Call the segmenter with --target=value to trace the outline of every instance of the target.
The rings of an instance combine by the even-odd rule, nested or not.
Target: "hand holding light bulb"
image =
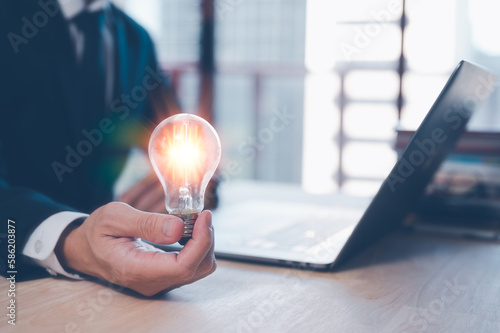
[[[210,211],[203,212],[205,189],[219,162],[221,153],[219,139],[213,127],[201,118],[192,115],[182,114],[164,120],[154,131],[150,141],[149,152],[152,163],[164,189],[166,209],[171,215],[149,213],[135,209],[124,203],[112,202],[97,209],[80,225],[70,225],[60,239],[55,250],[57,256],[63,267],[71,269],[77,272],[97,277],[134,290],[144,295],[148,296],[167,291],[198,280],[212,273],[216,268],[214,253],[214,238]],[[180,240],[186,246],[178,253],[166,253],[139,240],[141,239],[160,244],[170,244]]]
[[[147,296],[151,296],[161,292],[165,292],[196,281],[212,273],[216,268],[214,253],[214,238],[210,212],[206,211],[200,214],[193,232],[193,238],[179,253],[162,251],[140,240],[141,239],[160,244],[172,244],[181,238],[184,228],[183,222],[175,216],[140,211],[120,202],[112,202],[95,210],[80,226],[70,225],[60,239],[55,251],[62,266],[84,274],[100,278],[121,286],[129,288]]]
[[[221,155],[220,139],[212,126],[200,117],[189,114],[179,114],[168,118],[161,122],[152,133],[149,144],[149,156],[154,169],[163,187],[165,195],[165,205],[168,213],[181,218],[184,222],[184,233],[179,243],[183,245],[190,239],[195,221],[204,206],[204,196],[206,188],[218,165]]]

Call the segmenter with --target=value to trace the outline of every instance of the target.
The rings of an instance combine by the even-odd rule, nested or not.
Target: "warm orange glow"
[[[170,180],[176,184],[183,184],[196,183],[200,181],[200,177],[203,173],[202,165],[204,160],[204,153],[202,143],[199,135],[198,124],[186,123],[174,124],[170,133],[165,134],[161,149],[161,155],[165,157],[164,164],[165,169],[170,171]]]

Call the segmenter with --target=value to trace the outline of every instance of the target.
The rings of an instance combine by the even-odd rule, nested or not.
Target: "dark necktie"
[[[97,120],[104,115],[105,105],[105,54],[104,43],[102,33],[102,27],[104,23],[104,12],[102,10],[94,12],[84,11],[73,19],[79,29],[84,35],[84,48],[82,57],[78,67],[78,76],[80,101],[82,108],[82,114],[77,116],[81,120],[81,125],[85,126]]]

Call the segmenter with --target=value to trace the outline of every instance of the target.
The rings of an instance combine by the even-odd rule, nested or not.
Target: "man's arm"
[[[63,211],[74,212],[74,209],[58,203],[43,195],[35,191],[29,189],[9,186],[6,181],[0,178],[0,213],[1,223],[3,230],[0,230],[0,234],[5,235],[8,233],[7,226],[9,220],[13,221],[12,225],[15,227],[15,267],[18,273],[18,280],[23,280],[48,276],[47,272],[22,253],[28,239],[38,225],[51,216]],[[1,254],[0,261],[0,274],[5,275],[7,270],[8,257],[9,253],[7,249],[7,237],[0,237]]]
[[[204,212],[199,216],[193,232],[193,237],[179,253],[167,253],[143,243],[139,238],[161,244],[175,243],[181,238],[184,227],[181,219],[169,215],[148,213],[137,210],[123,203],[114,202],[97,209],[80,226],[70,225],[59,241],[55,250],[59,261],[64,269],[70,269],[75,273],[81,273],[100,278],[131,289],[148,296],[167,291],[196,281],[212,273],[216,267],[214,252],[214,237],[210,212]],[[33,226],[37,220],[34,211],[48,216],[64,207],[37,193],[29,190],[10,188],[3,186],[0,190],[0,210],[5,222],[4,226],[7,230],[7,216],[16,216],[11,219],[16,222],[16,266],[18,281],[45,275],[42,268],[35,266],[20,253],[24,246]],[[2,253],[2,275],[7,271],[7,248],[6,243]],[[11,200],[5,200],[6,196],[11,196]]]
[[[48,273],[54,276],[60,274],[75,279],[82,279],[78,274],[73,274],[65,270],[61,265],[55,252],[56,245],[60,239],[65,237],[71,228],[70,224],[81,224],[81,220],[87,218],[87,214],[65,211],[54,214],[42,222],[29,237],[26,244],[22,250],[22,254],[30,258],[39,265],[47,269]]]
[[[215,269],[213,228],[211,224],[211,213],[205,212],[199,216],[193,233],[193,237],[179,253],[167,253],[145,244],[136,237],[162,244],[176,243],[181,237],[184,227],[181,220],[170,215],[148,213],[137,210],[123,203],[114,202],[98,208],[80,225],[71,224],[64,229],[55,249],[57,263],[61,263],[63,269],[72,273],[94,276],[134,290],[148,296],[173,289],[198,280],[212,273]],[[32,232],[43,221],[47,222],[62,212],[75,212],[71,208],[64,206],[33,190],[9,186],[5,181],[0,178],[0,213],[5,229],[2,233],[7,234],[7,220],[15,221],[16,258],[15,265],[17,281],[48,276],[47,272],[22,253],[28,239],[34,242],[32,248],[27,247],[27,252],[31,249],[36,252],[37,231]],[[7,237],[0,238],[2,248],[0,262],[2,275],[6,273],[8,260]],[[0,170],[4,170],[0,157]],[[79,217],[78,213],[74,213],[73,218]]]

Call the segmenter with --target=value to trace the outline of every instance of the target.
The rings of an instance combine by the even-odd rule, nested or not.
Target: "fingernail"
[[[209,210],[206,211],[209,213],[207,219],[207,223],[208,227],[211,227],[212,225],[212,212]]]

